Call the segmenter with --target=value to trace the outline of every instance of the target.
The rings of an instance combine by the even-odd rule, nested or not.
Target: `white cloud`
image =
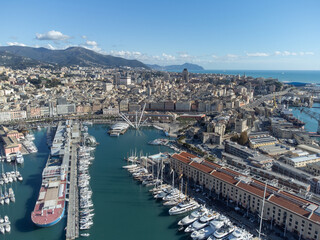
[[[98,45],[97,42],[93,41],[87,40],[85,44],[89,46],[97,46]]]
[[[169,54],[163,53],[162,54],[162,58],[163,56],[164,60],[169,61],[177,59],[175,57],[175,56]]]
[[[310,55],[314,55],[314,52],[304,52],[302,51],[298,53],[297,52],[283,51],[276,51],[275,50],[274,55],[279,56],[296,56],[301,55],[299,56]]]
[[[7,45],[12,46],[27,46],[25,44],[17,42],[7,42]]]
[[[69,39],[70,37],[61,33],[61,32],[53,30],[50,31],[46,33],[40,34],[41,33],[36,33],[36,39],[39,40],[46,40],[57,41]]]
[[[261,52],[257,52],[253,53],[247,53],[245,54],[249,57],[266,57],[270,55],[269,53]]]
[[[232,54],[227,54],[226,57],[229,58],[238,58],[238,55]]]
[[[179,54],[179,57],[182,58],[188,58],[192,57],[188,54],[186,53],[183,53]]]

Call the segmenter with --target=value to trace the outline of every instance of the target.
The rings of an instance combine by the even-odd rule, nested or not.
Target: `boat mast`
[[[263,216],[265,201],[266,192],[267,188],[267,183],[266,181],[265,186],[263,198],[263,200],[260,216],[260,223],[258,235],[258,239],[261,239],[261,232],[262,228]]]
[[[174,188],[174,171],[171,173],[173,174],[172,181],[172,188]]]

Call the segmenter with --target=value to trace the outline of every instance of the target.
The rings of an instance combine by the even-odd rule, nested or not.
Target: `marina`
[[[76,180],[82,182],[84,190],[79,190],[79,203],[81,192],[89,194],[93,207],[89,201],[86,209],[79,209],[79,227],[82,222],[80,217],[85,216],[94,220],[89,230],[79,230],[79,239],[89,237],[93,239],[101,239],[105,237],[106,225],[109,237],[119,239],[138,238],[143,231],[147,239],[177,239],[190,239],[190,235],[178,230],[181,226],[177,223],[187,215],[169,215],[169,209],[175,205],[165,206],[163,201],[155,200],[149,190],[153,188],[150,184],[157,183],[150,181],[144,185],[138,182],[133,178],[128,177],[128,171],[122,168],[126,163],[123,159],[127,157],[127,153],[135,149],[143,150],[144,154],[159,160],[159,152],[172,152],[169,147],[148,145],[148,142],[161,137],[162,133],[152,128],[142,128],[139,136],[135,130],[128,129],[127,133],[120,138],[114,138],[106,135],[107,125],[94,125],[88,129],[89,134],[95,137],[100,144],[95,148],[93,161],[90,147],[86,150],[78,148],[78,161],[82,157],[92,164],[82,164],[86,174]],[[0,216],[9,215],[11,224],[11,233],[6,235],[6,239],[17,239],[21,238],[38,239],[66,239],[67,214],[56,224],[49,228],[37,228],[32,222],[30,216],[36,202],[41,184],[42,173],[48,158],[49,150],[46,144],[46,128],[35,132],[35,143],[40,152],[25,157],[25,163],[19,171],[24,178],[15,197],[14,209],[4,206],[1,211]],[[4,171],[11,171],[12,166],[4,163]],[[13,191],[18,183],[13,182]],[[86,180],[91,182],[86,187]],[[243,231],[235,229],[234,233]],[[126,231],[123,231],[123,226],[126,226]],[[178,204],[172,200],[171,204]],[[163,183],[164,188],[169,186]],[[156,167],[153,171],[156,175]],[[79,172],[81,166],[78,164]],[[185,213],[190,214],[192,210]],[[179,187],[176,183],[175,187]]]
[[[163,176],[164,162],[161,158],[161,163],[156,172],[149,173],[150,168],[154,169],[153,165],[157,163],[151,157],[151,166],[148,167],[146,159],[141,157],[134,161],[135,165],[130,164],[123,167],[131,174],[133,178],[147,187],[155,186],[148,191],[152,194],[155,199],[163,201],[163,205],[169,208],[168,212],[170,216],[175,215],[182,216],[180,215],[190,214],[180,220],[176,225],[181,226],[177,229],[186,233],[190,233],[191,239],[209,239],[213,240],[220,239],[236,239],[251,240],[255,238],[249,231],[244,229],[239,223],[234,223],[227,217],[221,213],[203,206],[194,199],[187,195],[187,184],[183,183],[182,175],[178,176],[179,184],[179,188],[175,186],[174,172],[171,170],[172,180],[172,184],[171,186],[167,184],[163,185]],[[183,155],[189,155],[186,153],[180,153]],[[146,181],[153,184],[145,184]],[[183,193],[184,185],[185,187],[185,193]],[[236,231],[234,235],[232,233]]]

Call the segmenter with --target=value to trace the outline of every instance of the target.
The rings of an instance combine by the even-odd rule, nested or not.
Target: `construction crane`
[[[306,114],[311,118],[317,121],[318,123],[317,133],[320,134],[320,114],[316,112],[312,111],[308,108],[300,108],[300,112],[304,112]]]

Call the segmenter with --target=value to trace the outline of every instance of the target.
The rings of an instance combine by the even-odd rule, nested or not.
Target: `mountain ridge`
[[[183,63],[185,64],[177,65],[172,65],[162,66],[155,64],[147,64],[147,66],[154,70],[165,71],[181,71],[185,68],[186,68],[190,71],[196,71],[203,70],[205,69],[201,66],[196,64],[188,63]]]
[[[149,69],[149,67],[143,63],[137,60],[130,60],[119,57],[108,55],[101,54],[85,48],[81,47],[70,47],[66,49],[60,50],[52,50],[42,47],[38,48],[19,46],[0,46],[0,52],[6,52],[12,54],[16,56],[27,58],[43,63],[55,64],[63,66],[68,66],[77,65],[85,67],[123,67],[144,68]]]

